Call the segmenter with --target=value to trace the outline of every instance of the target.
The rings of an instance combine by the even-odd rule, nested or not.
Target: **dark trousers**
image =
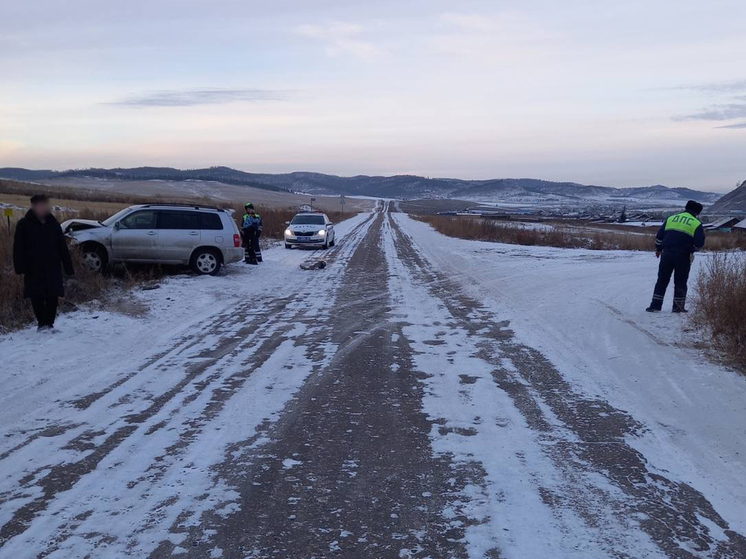
[[[673,274],[674,280],[674,295],[673,310],[684,310],[685,306],[688,287],[687,284],[691,267],[691,254],[683,253],[668,252],[664,251],[660,259],[657,283],[656,283],[651,307],[661,311],[667,287]]]
[[[256,260],[259,262],[262,262],[262,256],[259,239],[260,237],[260,233],[256,233],[252,239],[252,246]]]
[[[56,316],[58,303],[58,297],[43,297],[41,298],[32,298],[31,301],[32,307],[40,327],[53,327]]]
[[[258,246],[258,238],[255,242],[256,234],[253,230],[247,229],[243,231],[243,243],[245,255],[245,262],[251,264],[256,264],[259,260],[257,257],[255,246]]]

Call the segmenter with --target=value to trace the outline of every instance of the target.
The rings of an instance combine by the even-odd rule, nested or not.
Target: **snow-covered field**
[[[117,306],[128,314],[91,307],[60,317],[57,334],[38,335],[32,327],[0,338],[3,371],[0,416],[0,558],[103,559],[127,557],[356,557],[583,558],[746,558],[746,377],[707,361],[685,316],[647,313],[658,261],[649,253],[523,247],[452,239],[401,213],[360,214],[338,225],[339,245],[328,253],[329,266],[323,271],[302,271],[298,264],[316,253],[271,248],[260,267],[232,265],[220,277],[173,276],[155,290],[137,292]]]

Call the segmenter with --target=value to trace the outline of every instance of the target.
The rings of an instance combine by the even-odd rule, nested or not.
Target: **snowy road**
[[[260,268],[229,267],[219,278],[172,277],[159,289],[140,293],[116,312],[80,311],[60,318],[60,334],[41,336],[29,329],[0,339],[4,389],[0,397],[0,558],[30,558],[352,558],[746,558],[746,378],[708,363],[687,341],[681,317],[644,315],[652,279],[649,255],[519,247],[445,238],[387,204],[338,225],[341,242],[329,252],[327,269],[303,272],[298,265],[313,253],[271,249]]]

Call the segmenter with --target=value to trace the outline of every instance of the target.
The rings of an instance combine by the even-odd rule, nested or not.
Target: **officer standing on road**
[[[262,261],[262,256],[259,241],[263,228],[263,224],[260,215],[256,212],[252,203],[247,203],[245,206],[246,213],[243,217],[242,222],[242,229],[245,251],[245,261],[246,263],[255,265]]]
[[[31,299],[32,307],[38,322],[38,331],[52,330],[55,321],[59,297],[64,297],[62,270],[68,275],[73,275],[74,271],[70,254],[59,223],[51,213],[48,196],[39,194],[31,197],[31,208],[16,226],[13,254],[15,273],[24,275],[24,297]]]
[[[658,277],[651,304],[646,310],[650,312],[661,312],[666,290],[673,273],[674,279],[674,298],[672,312],[677,313],[686,312],[687,283],[695,252],[703,248],[705,241],[704,227],[698,218],[704,207],[696,201],[688,201],[684,212],[671,216],[663,223],[656,236],[656,257],[660,258]]]

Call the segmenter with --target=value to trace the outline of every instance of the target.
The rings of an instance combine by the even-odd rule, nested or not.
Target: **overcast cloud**
[[[204,90],[165,91],[150,92],[142,95],[137,95],[110,102],[110,104],[137,107],[186,107],[190,106],[242,102],[269,101],[288,100],[288,93],[280,91],[249,89],[226,90],[218,89],[206,89]]]
[[[127,2],[28,0],[0,3],[0,165],[42,168],[155,165],[189,167],[228,165],[251,171],[276,172],[307,170],[336,173],[416,174],[470,178],[520,176],[621,186],[655,184],[724,190],[746,177],[746,72],[744,68],[746,5],[742,0],[632,0],[621,2],[527,0],[502,2],[427,0],[275,0],[131,0]]]

